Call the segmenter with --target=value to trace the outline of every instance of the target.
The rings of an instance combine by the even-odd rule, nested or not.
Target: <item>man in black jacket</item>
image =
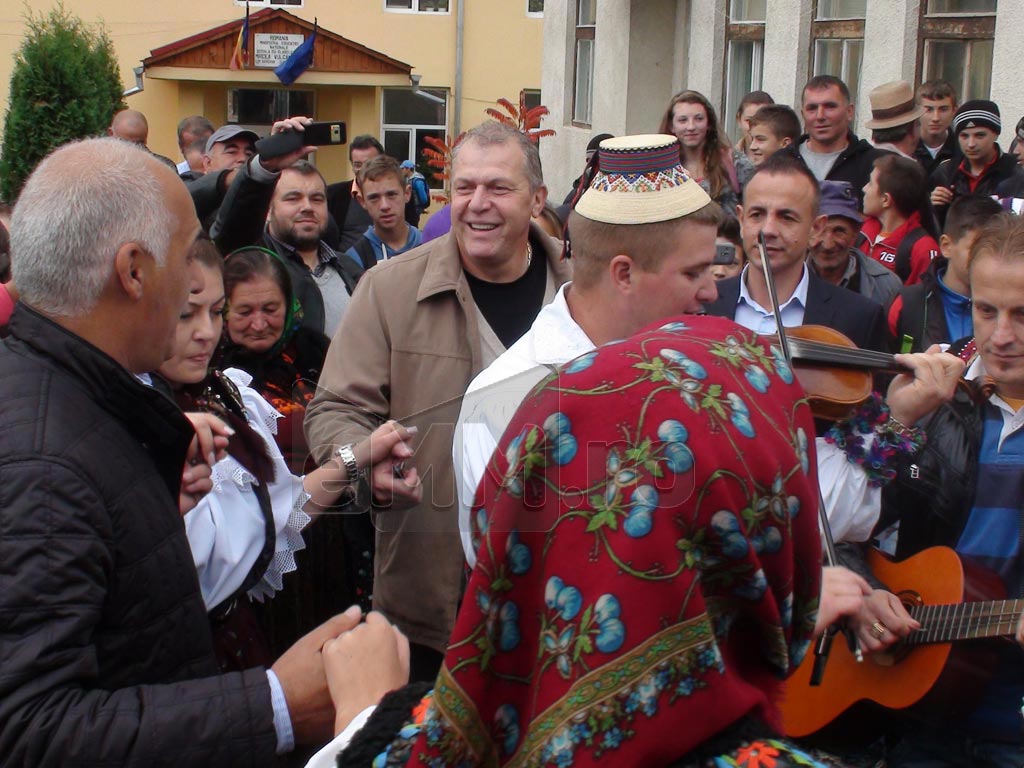
[[[174,172],[144,151],[112,139],[95,139],[63,147],[41,163],[23,189],[13,223],[12,262],[22,297],[0,351],[0,461],[4,499],[0,507],[0,766],[100,765],[139,766],[267,766],[295,743],[316,743],[329,737],[336,723],[319,655],[323,644],[358,623],[358,611],[338,616],[300,640],[270,669],[218,674],[208,621],[181,515],[192,502],[178,493],[184,479],[190,492],[207,453],[196,449],[191,424],[169,400],[133,375],[158,368],[170,350],[177,320],[193,282],[203,283],[188,265],[188,252],[199,228],[189,195]],[[392,630],[373,638],[359,631],[366,643],[400,641]],[[384,675],[396,671],[388,650],[380,649]],[[373,703],[358,687],[350,695]]]
[[[803,160],[818,181],[846,181],[852,185],[861,205],[863,201],[862,189],[869,179],[875,159],[883,153],[855,135],[850,129],[854,111],[850,92],[844,81],[832,76],[820,75],[811,79],[804,88],[802,98],[802,111],[806,132],[796,143],[783,150]]]
[[[970,392],[958,391],[955,399],[905,431],[923,430],[927,438],[915,452],[898,461],[896,478],[883,490],[881,528],[899,522],[894,550],[899,560],[940,544],[996,574],[1008,598],[1021,598],[1024,579],[1020,510],[1024,483],[1024,433],[1020,414],[1024,396],[1024,335],[1019,319],[1024,309],[1024,222],[1014,216],[999,216],[980,231],[971,252],[969,277],[973,300],[974,338],[963,352],[971,361],[964,375]],[[1024,650],[1017,644],[1001,643],[993,648],[998,668],[982,682],[980,699],[961,698],[962,708],[950,708],[941,717],[914,724],[905,739],[888,757],[888,766],[1007,766],[1024,764],[1020,709],[1024,688]],[[855,622],[864,650],[878,650],[906,635],[912,623],[898,598],[883,588],[876,590]],[[992,635],[1022,635],[1015,613],[1001,616]],[[888,584],[892,590],[913,589],[913,584]],[[1014,610],[1004,602],[1002,610]]]
[[[288,269],[294,293],[303,307],[303,326],[332,337],[340,322],[350,297],[363,270],[354,261],[331,248],[325,240],[329,222],[327,186],[319,171],[303,158],[316,148],[304,148],[269,160],[255,155],[239,168],[209,231],[220,251],[226,255],[238,248],[257,245],[270,249],[279,255]],[[299,130],[310,119],[299,117],[276,123],[271,131]]]
[[[920,121],[921,135],[913,155],[925,170],[926,174],[930,176],[942,161],[951,159],[959,154],[959,145],[956,136],[950,128],[957,105],[957,95],[951,84],[944,80],[929,80],[917,88],[917,98],[925,112]]]

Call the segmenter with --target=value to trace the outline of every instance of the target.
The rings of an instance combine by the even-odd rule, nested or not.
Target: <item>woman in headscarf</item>
[[[435,689],[396,738],[382,746],[375,721],[394,716],[395,702],[388,697],[340,758],[339,764],[407,765],[774,765],[817,765],[812,758],[774,736],[778,723],[777,703],[784,679],[804,657],[815,629],[822,572],[814,460],[807,452],[815,433],[810,411],[780,351],[727,320],[688,316],[581,356],[550,377],[521,406],[499,445],[478,492],[474,524],[479,554]],[[330,678],[334,654],[324,649]]]

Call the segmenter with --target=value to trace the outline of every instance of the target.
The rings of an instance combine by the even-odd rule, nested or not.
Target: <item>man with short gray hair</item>
[[[181,515],[194,503],[189,496],[209,470],[190,423],[171,401],[136,377],[161,365],[171,350],[177,321],[191,290],[202,290],[202,272],[191,268],[189,251],[200,228],[189,195],[175,173],[146,152],[114,139],[94,139],[59,148],[39,165],[22,190],[12,226],[12,267],[22,296],[0,350],[0,467],[5,501],[0,506],[0,766],[46,765],[193,766],[268,765],[296,743],[318,743],[331,735],[335,719],[319,654],[325,642],[358,624],[358,610],[336,617],[296,643],[270,669],[218,674],[209,625]]]
[[[448,235],[380,263],[364,274],[331,346],[305,425],[308,444],[319,462],[340,446],[360,439],[389,417],[420,425],[417,454],[407,471],[423,478],[423,502],[414,507],[399,502],[411,478],[407,474],[385,487],[374,487],[376,538],[374,604],[410,638],[412,679],[434,679],[454,623],[463,574],[455,480],[451,456],[453,435],[461,399],[471,379],[521,336],[569,276],[569,265],[560,259],[561,246],[530,222],[547,200],[538,152],[527,136],[492,121],[470,130],[455,150],[452,167],[452,229]]]

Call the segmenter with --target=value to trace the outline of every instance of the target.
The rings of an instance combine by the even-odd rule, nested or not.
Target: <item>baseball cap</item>
[[[209,154],[215,144],[229,141],[234,138],[243,134],[251,138],[253,142],[257,141],[260,137],[253,131],[238,125],[224,125],[216,130],[209,138],[206,144],[205,153]]]

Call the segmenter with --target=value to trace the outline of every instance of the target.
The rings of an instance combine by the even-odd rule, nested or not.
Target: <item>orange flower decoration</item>
[[[737,753],[737,764],[749,768],[774,768],[777,764],[775,758],[779,755],[779,751],[775,748],[762,742],[753,742],[753,743],[741,749]]]

